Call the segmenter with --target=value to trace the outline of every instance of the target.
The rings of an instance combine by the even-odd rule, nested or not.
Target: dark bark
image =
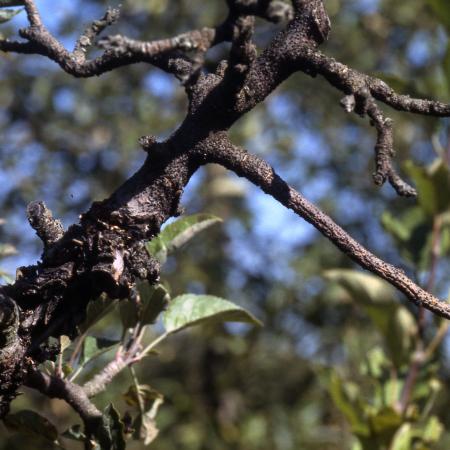
[[[295,71],[302,71],[312,76],[321,75],[345,95],[344,106],[347,111],[370,116],[377,130],[375,182],[380,185],[387,179],[401,195],[411,195],[415,192],[399,178],[392,166],[394,147],[391,122],[380,111],[377,101],[399,110],[435,116],[450,116],[450,105],[398,95],[382,81],[351,69],[318,51],[318,47],[328,36],[331,25],[321,0],[292,1],[292,6],[269,0],[228,0],[229,15],[218,27],[194,30],[172,38],[150,42],[135,41],[122,36],[107,37],[99,42],[104,54],[90,61],[85,55],[96,36],[118,17],[117,11],[110,11],[99,21],[93,23],[78,40],[73,53],[66,50],[46,29],[32,0],[26,0],[29,27],[20,31],[23,42],[0,41],[0,50],[44,55],[59,64],[63,70],[77,77],[95,76],[124,65],[140,62],[150,63],[178,77],[184,85],[189,99],[189,110],[182,124],[165,142],[158,143],[152,135],[141,138],[141,144],[148,155],[142,167],[107,199],[93,204],[77,224],[64,231],[43,203],[33,203],[28,210],[29,220],[44,244],[42,259],[35,265],[19,268],[16,283],[1,288],[0,307],[2,349],[0,353],[0,416],[6,413],[18,387],[25,382],[52,396],[62,396],[82,415],[89,415],[90,404],[73,400],[74,394],[62,381],[49,380],[34,371],[35,364],[55,357],[57,351],[46,344],[48,336],[77,335],[77,326],[83,319],[88,302],[104,291],[110,298],[127,298],[137,278],[154,283],[159,279],[159,265],[146,252],[143,243],[159,233],[161,225],[169,218],[180,214],[180,198],[193,173],[203,164],[218,163],[246,178],[311,223],[346,254],[364,268],[377,274],[399,289],[412,301],[444,317],[450,318],[450,307],[416,285],[400,270],[382,261],[355,241],[328,217],[282,181],[266,162],[232,145],[226,133],[231,125],[261,102]],[[276,22],[284,18],[290,21],[258,56],[252,41],[254,15]],[[204,53],[211,47],[223,41],[232,41],[229,59],[220,63],[214,74],[202,70]]]

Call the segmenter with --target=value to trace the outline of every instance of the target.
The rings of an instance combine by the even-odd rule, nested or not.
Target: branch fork
[[[262,101],[293,73],[301,71],[311,76],[322,76],[345,96],[341,102],[347,112],[369,117],[377,133],[374,182],[379,186],[387,180],[400,195],[415,196],[415,190],[401,179],[392,166],[394,151],[392,122],[381,110],[379,102],[400,111],[439,117],[450,117],[450,105],[431,100],[415,99],[398,94],[381,80],[361,73],[321,53],[317,48],[329,37],[330,23],[322,0],[293,0],[291,5],[275,0],[228,0],[229,12],[225,21],[215,27],[189,31],[171,38],[144,42],[117,35],[101,39],[98,44],[105,52],[93,60],[87,59],[87,51],[101,32],[118,19],[119,11],[112,9],[86,29],[77,41],[73,52],[69,52],[45,28],[33,0],[24,0],[30,27],[19,32],[26,42],[0,40],[0,51],[43,55],[60,65],[63,70],[76,77],[97,76],[121,66],[137,63],[150,64],[175,76],[184,84],[189,103],[188,113],[179,128],[164,142],[156,142],[155,136],[145,136],[138,142],[148,154],[142,167],[107,199],[94,203],[77,224],[65,231],[43,203],[35,202],[28,207],[29,222],[45,245],[42,260],[35,265],[21,269],[16,282],[0,289],[0,334],[3,338],[3,346],[0,350],[0,416],[6,414],[19,386],[25,382],[49,396],[62,396],[89,422],[98,420],[98,411],[86,398],[97,389],[93,384],[83,388],[46,377],[34,371],[33,364],[44,357],[47,337],[74,334],[77,326],[83,319],[88,302],[104,291],[116,298],[128,297],[137,279],[143,277],[154,283],[158,279],[159,265],[145,251],[142,242],[156,236],[164,222],[179,213],[180,196],[194,173],[204,164],[217,163],[250,181],[315,227],[338,248],[363,268],[376,274],[400,290],[413,303],[428,309],[437,315],[450,319],[450,306],[419,287],[399,269],[379,259],[350,236],[330,218],[287,184],[267,162],[232,144],[228,137],[228,128]],[[289,22],[258,55],[252,39],[254,16],[275,22],[285,19]],[[231,50],[227,60],[219,64],[215,73],[209,73],[204,66],[204,56],[209,49],[223,42],[231,42]],[[100,385],[127,359],[119,358],[103,373]],[[13,328],[15,337],[4,333],[5,326]],[[13,342],[14,356],[8,350]]]

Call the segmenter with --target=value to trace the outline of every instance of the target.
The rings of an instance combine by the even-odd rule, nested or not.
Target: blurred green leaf
[[[7,22],[22,11],[22,9],[12,10],[9,9],[5,10],[0,10],[0,24],[3,23]]]
[[[450,94],[450,41],[448,42],[447,47],[443,62],[443,68],[446,81],[447,85],[447,91],[449,96]]]
[[[375,72],[373,75],[378,78],[379,78],[386,83],[393,89],[400,94],[410,94],[413,89],[411,80],[405,77],[398,76],[394,74],[382,72]]]
[[[133,328],[138,323],[139,319],[139,306],[136,298],[129,298],[120,301],[119,306],[120,317],[122,322],[123,329],[126,330]]]
[[[325,279],[339,284],[347,290],[355,301],[366,303],[385,304],[389,304],[393,303],[396,297],[396,291],[390,284],[373,275],[350,269],[335,269],[324,272]]]
[[[228,301],[218,297],[207,295],[184,294],[173,299],[168,308],[163,315],[163,322],[167,332],[172,333],[179,331],[182,329],[204,323],[223,322],[242,322],[255,324],[261,326],[261,322],[250,313],[242,308]]]
[[[138,322],[142,325],[154,324],[158,317],[166,308],[170,300],[170,295],[164,286],[160,284],[152,286],[146,281],[136,284],[137,295],[136,299],[128,299],[120,302],[120,311],[122,322],[124,329],[133,328]]]
[[[426,0],[430,6],[436,17],[447,30],[450,33],[450,20],[449,7],[448,0]]]
[[[383,213],[381,221],[384,228],[394,239],[401,254],[404,258],[415,266],[423,269],[427,267],[430,255],[432,223],[432,219],[420,206],[407,209],[403,214],[396,216],[388,212]]]
[[[423,439],[426,443],[433,444],[439,441],[444,431],[444,427],[443,425],[436,416],[432,416],[428,421],[425,427],[423,434]]]
[[[405,169],[414,181],[417,187],[419,204],[426,213],[432,216],[450,210],[450,171],[446,164],[441,158],[437,158],[430,166],[426,167],[419,166],[410,161],[405,162]]]
[[[365,371],[368,375],[376,379],[379,379],[389,365],[389,362],[383,350],[378,346],[368,351],[366,357],[366,361],[365,361],[367,368]]]
[[[377,435],[378,439],[383,441],[387,443],[390,442],[394,434],[401,425],[403,421],[403,417],[396,411],[391,407],[385,407],[372,416],[370,421],[371,425],[372,432]]]
[[[159,235],[154,238],[146,244],[147,251],[154,257],[158,259],[162,262],[166,261],[168,253],[172,252],[179,248],[199,233],[209,227],[217,223],[221,222],[221,219],[211,214],[196,214],[194,215],[186,216],[168,225],[161,231]]]
[[[384,405],[392,407],[396,407],[400,398],[402,390],[404,383],[397,378],[389,378],[383,385],[383,389]]]
[[[138,286],[138,291],[141,299],[142,309],[140,317],[141,323],[145,325],[155,323],[158,317],[167,307],[170,301],[170,295],[164,286],[160,284],[152,287],[149,283],[140,283]]]
[[[125,428],[123,423],[120,418],[119,414],[111,403],[104,411],[101,425],[95,430],[94,437],[97,440],[101,450],[125,450],[126,446],[124,435],[125,435]]]
[[[84,366],[97,357],[109,350],[121,341],[101,338],[97,338],[92,336],[87,336],[83,342],[82,352],[80,361],[80,365]]]
[[[118,302],[117,298],[112,300],[105,295],[101,295],[100,297],[95,300],[89,302],[87,308],[86,317],[83,323],[79,327],[79,335],[84,333],[114,309]]]
[[[393,450],[411,450],[411,446],[413,435],[413,431],[410,423],[404,423],[398,430],[395,434],[390,449]]]
[[[43,437],[50,442],[56,441],[58,437],[58,432],[55,426],[47,419],[34,411],[28,410],[23,410],[16,413],[7,415],[3,420],[4,423],[8,429],[22,433],[36,435]]]
[[[369,436],[370,432],[368,424],[366,423],[365,416],[363,409],[359,402],[350,398],[346,389],[346,382],[340,378],[336,371],[330,370],[326,376],[326,384],[333,402],[346,418],[351,426],[352,432],[359,436]]]
[[[405,307],[396,302],[396,294],[394,289],[386,282],[375,276],[348,269],[336,269],[324,272],[326,279],[337,283],[346,289],[354,302],[362,307],[381,333],[390,356],[397,368],[408,361],[410,351],[417,335],[417,326],[414,317]]]

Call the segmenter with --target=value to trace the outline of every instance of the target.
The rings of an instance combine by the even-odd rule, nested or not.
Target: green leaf
[[[428,265],[430,254],[432,224],[433,219],[419,206],[410,208],[403,214],[395,216],[387,211],[382,215],[381,222],[385,230],[393,237],[402,256],[416,267],[426,269]]]
[[[28,410],[23,410],[13,414],[9,414],[3,419],[4,423],[8,429],[25,434],[38,435],[53,443],[58,437],[58,432],[55,426],[47,419],[34,411]]]
[[[155,323],[158,317],[166,308],[170,300],[170,295],[164,286],[160,284],[154,286],[146,281],[136,284],[137,295],[136,299],[128,299],[120,302],[120,313],[124,329],[133,328],[138,322],[144,325]]]
[[[159,235],[154,238],[146,244],[147,251],[154,257],[160,260],[162,263],[166,261],[168,253],[172,252],[179,248],[203,230],[221,221],[221,219],[213,215],[207,214],[196,214],[194,215],[186,216],[168,225],[161,231]]]
[[[385,371],[389,364],[388,360],[382,348],[377,346],[369,350],[365,356],[363,364],[366,368],[363,373],[369,374],[372,378],[376,379],[380,379]]]
[[[117,298],[112,300],[105,295],[102,295],[97,299],[89,302],[87,309],[85,321],[79,326],[79,335],[84,333],[114,309],[118,302]]]
[[[82,353],[80,361],[80,365],[84,366],[97,357],[106,352],[119,343],[121,341],[115,340],[111,340],[103,338],[98,338],[90,336],[87,336],[83,342],[83,346]]]
[[[355,301],[366,303],[389,304],[395,300],[396,296],[396,291],[392,286],[378,277],[365,273],[349,269],[335,269],[324,272],[324,276],[326,279],[337,283],[347,290]]]
[[[139,306],[135,298],[124,299],[124,300],[120,301],[119,306],[120,316],[122,323],[123,329],[126,330],[135,327],[139,320],[139,312],[138,310]]]
[[[448,32],[450,32],[450,18],[448,0],[427,0],[428,3],[432,10],[435,14],[436,18],[440,21],[443,26],[446,27]]]
[[[170,304],[167,310],[163,315],[163,322],[167,332],[170,333],[178,332],[182,329],[204,323],[221,322],[240,322],[251,323],[257,325],[262,325],[260,321],[251,314],[242,308],[228,301],[218,297],[206,295],[184,294],[173,299]]]
[[[22,9],[13,10],[9,9],[5,9],[7,10],[0,10],[0,24],[3,23],[10,21],[11,19],[22,11]]]
[[[413,437],[413,431],[410,423],[404,423],[398,430],[395,434],[390,447],[391,450],[411,450],[411,445]]]
[[[414,181],[417,187],[419,204],[426,213],[432,216],[450,209],[450,172],[448,166],[441,158],[437,158],[429,167],[423,167],[416,165],[411,161],[407,161],[405,165],[405,169]]]
[[[155,323],[158,317],[167,307],[170,301],[170,295],[164,286],[160,284],[152,287],[148,282],[139,283],[137,287],[141,301],[142,307],[140,315],[140,320],[143,325]]]
[[[397,378],[390,378],[384,383],[382,387],[383,391],[384,405],[392,407],[396,407],[400,398],[402,391],[403,385],[404,385],[403,381],[402,381]]]
[[[428,421],[425,427],[423,434],[423,439],[426,443],[433,444],[438,442],[444,431],[444,427],[443,425],[436,416],[432,416]]]
[[[402,416],[395,410],[391,407],[385,407],[372,416],[370,420],[371,424],[371,428],[374,433],[381,439],[386,442],[390,441],[397,430],[402,424],[403,420]]]
[[[369,427],[366,422],[364,412],[362,407],[357,400],[353,399],[346,388],[349,383],[344,382],[337,373],[335,370],[330,370],[325,374],[326,384],[334,404],[341,412],[345,417],[349,423],[352,429],[352,432],[359,436],[367,436],[371,433]],[[357,399],[360,396],[356,396]]]
[[[101,423],[93,434],[101,450],[125,450],[126,446],[125,439],[125,428],[123,423],[120,418],[119,414],[111,403],[104,411]]]
[[[111,450],[125,450],[126,445],[124,437],[124,425],[120,418],[119,414],[111,403],[106,409],[104,413],[104,421],[110,432],[112,444]]]
[[[349,269],[337,269],[325,272],[324,277],[335,282],[346,289],[354,302],[360,305],[373,322],[383,336],[386,347],[392,360],[397,367],[408,361],[410,352],[417,334],[417,326],[413,316],[405,307],[396,302],[396,294],[394,288],[384,281],[372,275]]]
[[[448,94],[450,97],[450,40],[447,45],[446,53],[444,57],[443,64],[443,69],[446,81]]]

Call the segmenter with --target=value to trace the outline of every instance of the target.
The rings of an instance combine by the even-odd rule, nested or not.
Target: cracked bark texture
[[[394,146],[391,120],[380,111],[379,102],[400,111],[440,117],[450,116],[450,106],[436,101],[416,99],[398,94],[381,80],[359,72],[321,53],[317,48],[329,37],[331,25],[322,0],[295,0],[290,4],[274,0],[227,0],[229,14],[217,27],[189,31],[169,39],[141,42],[122,36],[107,36],[96,43],[104,52],[94,59],[88,59],[88,51],[103,30],[118,19],[118,10],[110,10],[99,20],[93,22],[78,39],[72,52],[68,50],[47,30],[33,0],[24,0],[29,26],[19,31],[22,41],[0,40],[0,51],[27,54],[38,54],[51,59],[75,78],[97,76],[121,66],[137,63],[151,64],[177,77],[184,86],[189,102],[188,113],[176,131],[162,143],[150,134],[138,140],[148,155],[141,168],[105,200],[93,204],[80,220],[65,231],[43,202],[33,202],[28,208],[29,222],[43,242],[42,259],[34,265],[18,268],[15,284],[0,287],[0,416],[5,415],[21,383],[32,386],[51,396],[65,398],[88,421],[99,416],[88,400],[86,393],[44,377],[35,370],[37,364],[53,357],[57,351],[45,344],[50,336],[77,335],[77,326],[83,319],[88,302],[104,291],[110,298],[127,298],[137,279],[145,279],[154,284],[159,278],[159,264],[146,253],[143,243],[157,235],[166,220],[180,214],[180,199],[185,187],[196,170],[207,163],[217,163],[247,179],[314,226],[335,245],[363,268],[377,274],[403,292],[409,300],[449,319],[450,307],[412,282],[401,270],[381,260],[353,239],[327,216],[284,182],[266,162],[233,145],[226,134],[230,126],[255,107],[293,73],[301,71],[313,77],[321,75],[344,96],[342,103],[346,112],[370,116],[377,134],[375,153],[376,168],[374,179],[377,185],[389,181],[400,195],[413,196],[416,192],[401,179],[394,169]],[[252,40],[255,16],[277,23],[282,21],[285,25],[258,54]],[[212,47],[223,42],[232,42],[228,60],[221,62],[213,73],[203,68],[204,55]]]

